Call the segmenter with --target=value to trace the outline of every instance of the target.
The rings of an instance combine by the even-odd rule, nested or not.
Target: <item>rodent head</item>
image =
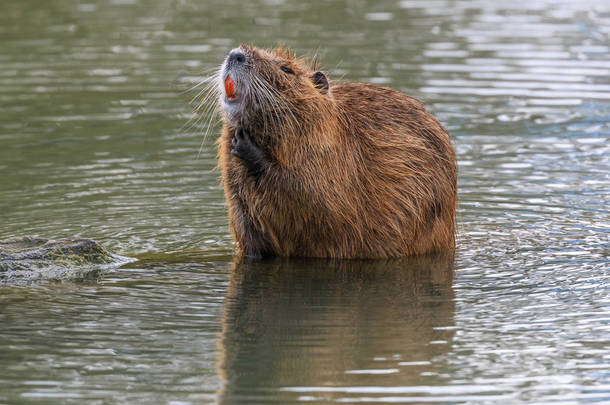
[[[328,109],[331,98],[328,80],[322,72],[310,68],[303,59],[296,58],[291,52],[283,48],[265,50],[246,45],[242,45],[229,53],[222,66],[219,77],[220,97],[225,122],[232,127],[245,127],[253,130],[264,131],[281,127],[282,132],[298,132],[301,127],[315,121],[316,116]]]

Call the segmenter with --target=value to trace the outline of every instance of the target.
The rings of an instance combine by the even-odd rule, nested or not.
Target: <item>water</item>
[[[294,1],[125,1],[27,0],[0,4],[0,238],[34,233],[44,237],[92,237],[119,254],[141,258],[94,281],[0,287],[0,403],[288,404],[293,403],[571,403],[610,402],[610,4],[606,0],[504,2],[477,0],[300,2]],[[189,127],[191,88],[240,41],[266,46],[283,43],[302,54],[318,52],[330,78],[386,84],[420,98],[451,132],[459,161],[459,246],[455,258],[425,258],[387,262],[280,260],[248,265],[231,263],[232,246],[215,159],[214,134],[203,140],[204,123]]]

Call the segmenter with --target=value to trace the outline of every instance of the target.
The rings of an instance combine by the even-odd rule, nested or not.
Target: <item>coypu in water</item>
[[[219,88],[223,114],[223,128],[219,143],[219,161],[225,193],[229,205],[230,227],[241,255],[257,258],[268,255],[340,258],[387,258],[455,249],[455,213],[457,197],[455,154],[446,131],[419,101],[390,88],[360,83],[330,85],[325,75],[283,48],[269,50],[243,45],[229,53],[221,69]]]

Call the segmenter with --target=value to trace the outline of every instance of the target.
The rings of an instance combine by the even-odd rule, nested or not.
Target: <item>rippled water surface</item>
[[[610,3],[605,0],[555,1],[436,0],[424,1],[262,1],[26,0],[0,3],[0,238],[28,234],[46,237],[89,237],[100,241],[112,251],[141,259],[106,273],[97,281],[0,286],[0,403],[288,404],[295,403],[557,403],[610,402]],[[241,41],[264,46],[287,44],[303,55],[318,52],[330,78],[388,85],[420,98],[451,132],[459,161],[459,247],[454,258],[432,257],[387,262],[278,260],[254,264],[231,263],[232,247],[218,171],[214,171],[216,126],[204,140],[207,118],[189,123],[194,87]]]

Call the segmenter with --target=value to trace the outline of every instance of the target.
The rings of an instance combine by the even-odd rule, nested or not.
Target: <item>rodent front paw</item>
[[[231,141],[232,145],[231,153],[235,156],[242,160],[246,160],[252,155],[253,149],[256,150],[257,148],[253,143],[250,136],[249,132],[239,127],[235,132],[233,137]]]
[[[265,170],[266,162],[264,155],[260,148],[255,144],[247,130],[240,128],[236,130],[231,142],[232,146],[231,153],[242,161],[250,174],[254,176],[258,176]]]

